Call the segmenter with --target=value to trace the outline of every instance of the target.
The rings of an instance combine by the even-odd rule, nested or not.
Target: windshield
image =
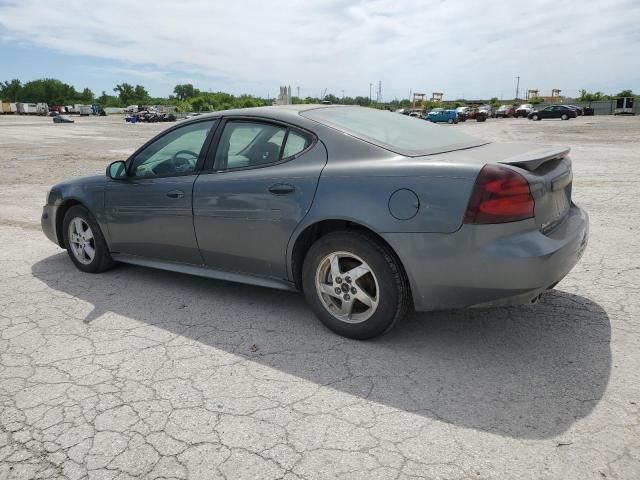
[[[363,140],[399,154],[410,156],[417,156],[438,153],[477,146],[488,143],[465,134],[453,128],[435,125],[420,119],[399,115],[394,115],[390,112],[383,111],[365,107],[332,107],[307,110],[300,113],[304,117],[352,135]]]

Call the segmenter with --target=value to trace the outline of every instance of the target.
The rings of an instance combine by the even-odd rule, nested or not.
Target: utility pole
[[[520,76],[517,76],[516,79],[517,79],[516,90],[515,100],[519,99],[518,98],[519,92],[519,86]]]
[[[371,104],[372,98],[372,87],[373,83],[369,83],[370,87],[370,93],[369,98]]]
[[[300,86],[298,86],[296,87],[297,91],[297,97],[299,100],[300,96]]]
[[[382,103],[382,83],[380,80],[379,82],[377,96],[377,101],[378,103]]]

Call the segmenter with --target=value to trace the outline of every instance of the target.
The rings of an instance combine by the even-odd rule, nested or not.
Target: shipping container
[[[10,104],[10,113],[14,114],[18,114],[17,103],[13,102],[11,103]]]

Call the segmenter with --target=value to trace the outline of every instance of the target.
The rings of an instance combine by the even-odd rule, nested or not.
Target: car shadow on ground
[[[391,332],[373,341],[361,342],[344,339],[326,330],[313,315],[300,294],[255,287],[124,265],[100,275],[85,274],[77,271],[63,252],[36,263],[32,268],[33,275],[53,289],[88,303],[87,329],[108,329],[116,317],[113,313],[174,333],[181,339],[191,339],[297,377],[384,405],[465,427],[516,438],[537,439],[559,435],[591,412],[603,396],[610,374],[611,362],[609,318],[603,308],[586,298],[557,290],[546,293],[541,302],[533,306],[422,313],[414,313]]]

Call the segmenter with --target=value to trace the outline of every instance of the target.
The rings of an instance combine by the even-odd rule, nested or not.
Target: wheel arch
[[[314,242],[327,234],[339,231],[354,231],[366,235],[385,246],[392,254],[400,267],[407,282],[407,288],[410,288],[410,284],[405,267],[400,258],[391,245],[380,235],[368,226],[362,224],[352,220],[342,219],[327,219],[314,222],[304,227],[293,241],[293,245],[291,248],[289,262],[290,273],[297,288],[301,289],[302,281],[302,266],[307,253]]]
[[[78,205],[88,209],[86,205],[82,202],[76,198],[66,198],[58,207],[56,211],[55,225],[56,231],[56,236],[59,246],[63,248],[67,248],[64,241],[63,225],[64,217],[67,211],[72,207]]]

